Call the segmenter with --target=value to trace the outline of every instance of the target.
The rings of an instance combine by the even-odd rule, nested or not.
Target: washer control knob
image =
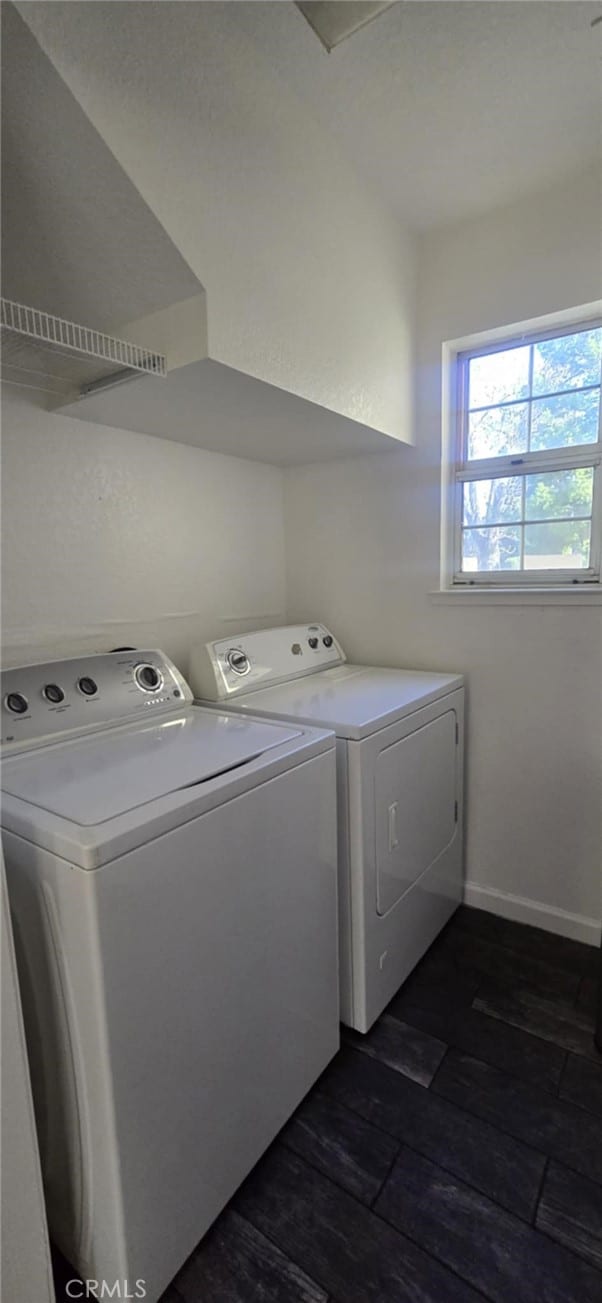
[[[313,636],[308,639],[309,648],[316,649],[318,646],[318,637]]]
[[[89,697],[95,696],[98,691],[98,687],[95,681],[90,676],[83,676],[78,679],[77,686],[79,690],[84,696]]]
[[[7,693],[5,700],[5,707],[12,713],[18,715],[26,713],[28,709],[28,699],[22,694],[17,692]]]
[[[238,649],[231,649],[227,655],[227,661],[228,665],[233,672],[241,676],[247,674],[250,669],[250,663],[245,652]]]
[[[157,692],[163,685],[163,677],[159,670],[154,666],[148,663],[144,663],[137,666],[135,670],[135,678],[138,685],[141,689],[147,692]]]
[[[43,696],[50,704],[60,704],[64,699],[65,695],[60,686],[54,683],[48,683],[43,689]]]
[[[333,643],[333,637],[328,634],[323,637],[323,643],[325,647],[330,648]]]

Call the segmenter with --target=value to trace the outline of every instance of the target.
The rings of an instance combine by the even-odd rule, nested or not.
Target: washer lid
[[[301,735],[295,728],[194,708],[160,723],[129,729],[111,729],[86,739],[51,746],[15,757],[3,765],[2,789],[9,794],[83,827],[96,826],[163,796],[197,785],[242,766],[269,750]]]
[[[287,683],[241,695],[228,702],[228,708],[260,715],[271,715],[309,725],[331,729],[341,738],[360,740],[462,686],[462,675],[347,665],[340,665]]]

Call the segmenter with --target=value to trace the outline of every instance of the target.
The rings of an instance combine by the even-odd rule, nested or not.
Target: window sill
[[[515,587],[511,588],[495,587],[463,586],[430,592],[429,597],[435,604],[452,605],[464,603],[468,605],[539,605],[594,606],[602,604],[602,585],[564,587]]]

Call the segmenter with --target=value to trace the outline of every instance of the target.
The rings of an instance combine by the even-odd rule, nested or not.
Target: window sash
[[[523,583],[540,586],[545,584],[564,585],[598,582],[600,574],[600,542],[602,530],[602,472],[600,468],[602,455],[595,460],[591,459],[582,464],[593,467],[593,492],[591,516],[575,517],[563,517],[562,522],[571,523],[576,519],[590,521],[590,564],[588,568],[536,569],[474,570],[468,571],[462,570],[462,551],[463,533],[466,528],[483,529],[496,526],[487,524],[463,526],[463,484],[475,478],[494,478],[488,473],[478,477],[466,476],[457,472],[454,485],[454,555],[452,581],[454,585],[470,586],[476,584],[482,586],[499,584],[506,586]],[[504,526],[522,528],[526,525],[553,523],[552,517],[543,519],[502,522]],[[513,468],[513,477],[524,478],[533,471],[528,467]],[[548,469],[565,469],[556,465]]]
[[[556,456],[572,453],[589,456],[600,452],[602,445],[602,375],[598,383],[534,395],[532,391],[532,375],[533,354],[530,362],[529,393],[526,397],[469,408],[469,368],[471,360],[494,353],[507,351],[511,346],[524,347],[554,338],[560,338],[602,327],[602,318],[584,324],[579,328],[561,328],[552,333],[548,332],[518,336],[491,344],[482,349],[466,350],[456,355],[456,415],[455,466],[465,468],[482,465],[486,462],[520,465],[525,458]],[[520,405],[529,406],[529,442],[530,438],[533,402],[585,392],[592,392],[597,389],[600,393],[598,435],[598,441],[575,445],[567,445],[535,452],[529,450],[511,457],[504,456],[486,459],[470,459],[466,456],[468,445],[470,415],[476,412],[489,411]]]

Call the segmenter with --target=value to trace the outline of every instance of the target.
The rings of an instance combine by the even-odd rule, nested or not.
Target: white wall
[[[145,436],[93,425],[39,410],[24,391],[4,385],[2,394],[3,526],[2,632],[5,663],[21,663],[51,654],[110,648],[117,645],[161,646],[186,670],[191,641],[216,637],[241,628],[280,622],[285,608],[282,473],[279,469]]]
[[[428,596],[438,585],[442,341],[592,301],[601,295],[600,180],[593,174],[574,177],[570,184],[484,218],[431,234],[421,243],[417,393],[417,446],[374,458],[287,471],[285,493],[287,537],[289,618],[329,620],[351,657],[370,662],[466,671],[469,691],[467,877],[481,890],[471,890],[470,901],[593,942],[601,913],[602,669],[602,607],[438,605]],[[531,905],[518,904],[507,896],[525,898]]]
[[[271,5],[250,5],[257,20],[256,38],[246,34],[237,18],[238,4],[120,4],[116,22],[114,4],[25,3],[18,10],[100,134],[207,291],[209,357],[406,441],[411,438],[411,343],[414,283],[412,247],[392,213],[367,190],[319,122],[266,57],[261,28],[270,24]],[[320,49],[301,14],[289,5],[292,41]]]

